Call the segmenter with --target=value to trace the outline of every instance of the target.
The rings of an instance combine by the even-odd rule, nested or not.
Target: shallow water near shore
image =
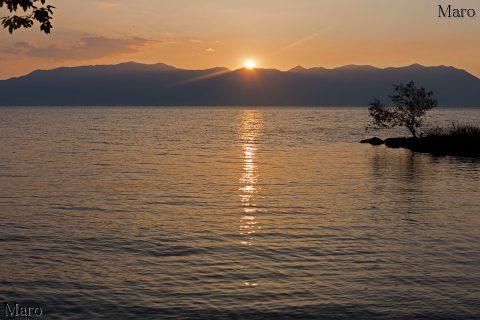
[[[365,108],[191,108],[0,108],[0,302],[40,306],[45,319],[405,319],[480,319],[480,160],[457,157],[442,157],[357,143],[370,135],[364,129],[369,117]],[[480,123],[480,109],[436,109],[429,123],[445,125],[451,122]],[[380,137],[401,135],[403,131],[381,132]]]

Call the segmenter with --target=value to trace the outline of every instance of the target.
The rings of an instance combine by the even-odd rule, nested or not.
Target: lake
[[[448,319],[480,319],[480,160],[466,158],[434,156],[361,144],[357,141],[373,135],[364,131],[369,116],[365,108],[0,108],[0,289],[1,315],[5,315],[5,303],[41,307],[44,319]],[[453,121],[480,123],[480,109],[437,109],[429,122],[443,124]],[[403,130],[376,133],[382,137],[404,134]]]

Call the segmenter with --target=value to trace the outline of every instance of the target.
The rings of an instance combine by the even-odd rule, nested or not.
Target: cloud
[[[278,50],[273,54],[277,54],[282,52],[293,48],[303,44],[304,43],[314,39],[320,36],[321,34],[326,32],[329,28],[328,27],[320,29],[316,32],[309,34],[302,38],[297,40]]]
[[[205,51],[211,53],[215,52],[215,49],[214,49],[210,47],[206,49],[205,50]]]
[[[13,47],[2,50],[5,53],[13,55],[20,55],[37,58],[52,60],[85,60],[116,56],[124,54],[137,52],[149,44],[159,41],[145,39],[136,37],[123,39],[108,38],[101,36],[84,36],[74,43],[68,44],[61,44],[57,43],[46,46],[39,46],[35,43],[23,41],[14,43]]]

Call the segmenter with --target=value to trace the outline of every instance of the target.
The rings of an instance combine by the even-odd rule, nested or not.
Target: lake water
[[[480,160],[454,157],[439,157],[359,144],[359,140],[372,135],[363,131],[368,119],[366,108],[0,108],[0,288],[1,316],[5,315],[5,303],[42,307],[43,319],[405,319],[480,319]],[[480,123],[480,109],[440,109],[434,112],[432,123],[465,122]]]

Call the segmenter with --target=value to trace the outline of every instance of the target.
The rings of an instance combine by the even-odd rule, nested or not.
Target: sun
[[[247,69],[252,69],[256,68],[256,62],[253,60],[249,59],[244,62],[244,67]]]

